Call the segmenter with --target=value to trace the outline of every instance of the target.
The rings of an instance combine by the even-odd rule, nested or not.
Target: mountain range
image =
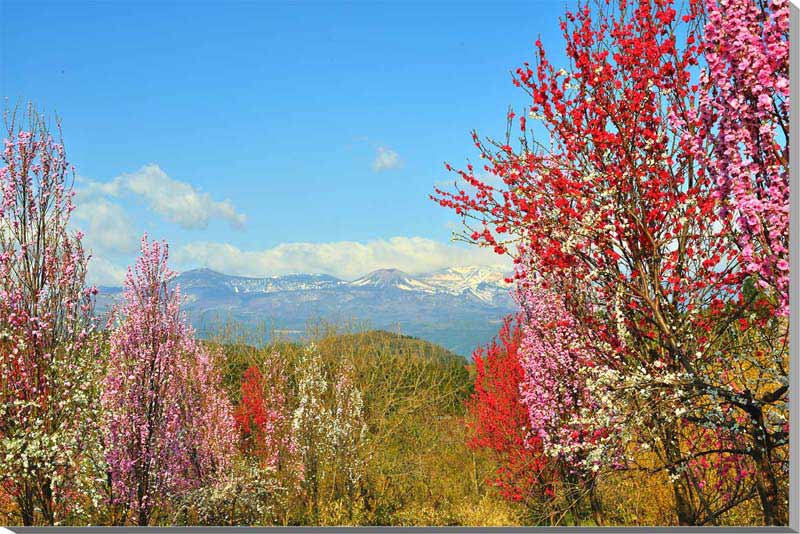
[[[212,335],[229,321],[234,321],[250,331],[261,331],[266,338],[276,333],[289,338],[300,338],[310,321],[321,320],[338,324],[356,323],[365,327],[399,332],[434,342],[458,354],[468,357],[476,347],[491,340],[505,316],[515,310],[510,287],[504,280],[508,274],[497,268],[475,267],[457,267],[414,276],[396,269],[381,269],[351,281],[321,274],[296,274],[266,277],[248,277],[228,275],[204,268],[182,272],[171,283],[179,285],[184,309],[190,321],[201,335]],[[102,287],[98,296],[97,308],[100,312],[107,311],[122,291],[120,287]]]

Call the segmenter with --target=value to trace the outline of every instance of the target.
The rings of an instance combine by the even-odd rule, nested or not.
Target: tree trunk
[[[757,473],[756,474],[756,485],[762,507],[764,519],[764,524],[768,526],[784,526],[788,524],[788,511],[781,501],[781,497],[777,481],[774,475],[771,463],[767,455],[759,454],[755,456]]]
[[[24,483],[24,488],[21,495],[17,496],[15,499],[19,508],[22,519],[23,526],[34,526],[34,511],[33,496],[28,484]]]
[[[684,526],[693,525],[697,525],[697,513],[691,498],[690,489],[683,485],[680,477],[670,469],[667,469],[671,477],[677,477],[672,482],[673,495],[675,499],[676,513],[679,525]],[[679,465],[682,457],[675,434],[671,428],[668,427],[664,429],[662,444],[667,462],[667,464],[672,466]]]
[[[589,495],[590,506],[592,511],[592,516],[597,526],[603,526],[604,522],[601,503],[598,497],[596,490],[596,481],[597,480],[593,479],[588,483],[591,484]]]
[[[53,502],[52,483],[49,478],[45,478],[42,483],[41,492],[41,507],[44,524],[49,526],[53,526],[55,521],[54,515]]]
[[[676,506],[676,511],[678,519],[679,526],[696,525],[696,514],[693,507],[685,494],[685,490],[677,479],[672,485]]]
[[[137,521],[138,526],[148,526],[150,513],[146,510],[139,510],[138,514]]]
[[[780,526],[788,524],[788,511],[783,502],[777,478],[775,474],[770,453],[772,446],[771,437],[765,427],[763,409],[759,406],[754,406],[748,413],[752,421],[752,429],[750,433],[753,440],[753,452],[752,456],[756,466],[756,486],[762,508],[765,526]]]

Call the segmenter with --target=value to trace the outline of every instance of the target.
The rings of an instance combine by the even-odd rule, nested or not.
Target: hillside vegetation
[[[337,376],[344,369],[350,369],[363,401],[363,422],[367,431],[358,449],[363,471],[357,492],[350,496],[335,490],[336,469],[329,464],[321,468],[319,503],[311,503],[302,498],[281,517],[265,517],[265,521],[291,524],[436,525],[459,524],[484,524],[487,519],[497,524],[516,524],[521,513],[482,485],[494,468],[490,461],[467,448],[466,429],[463,424],[466,400],[471,393],[473,380],[466,360],[437,345],[413,337],[382,331],[342,331],[331,325],[319,325],[307,331],[305,343],[275,342],[258,348],[243,344],[223,343],[225,358],[224,383],[232,399],[241,404],[241,376],[254,365],[262,369],[275,363],[274,355],[279,353],[287,371],[290,406],[297,402],[298,367],[309,344],[314,344],[329,377]]]
[[[495,468],[489,459],[467,448],[464,401],[471,394],[473,378],[466,360],[430,342],[384,331],[349,331],[322,324],[308,330],[302,343],[279,341],[260,346],[240,342],[248,333],[236,334],[232,324],[227,334],[207,343],[222,350],[217,362],[224,392],[230,397],[237,417],[237,451],[229,469],[214,483],[172,496],[165,495],[149,520],[152,525],[218,525],[409,525],[516,524],[523,519],[520,511],[482,484]],[[301,454],[302,442],[278,452],[279,462],[272,462],[262,446],[254,446],[250,439],[269,440],[253,428],[246,432],[242,424],[246,410],[257,410],[254,400],[285,415],[288,430],[303,400],[301,383],[308,380],[308,346],[315,346],[314,357],[320,366],[316,404],[318,412],[336,417],[337,392],[331,386],[341,387],[344,374],[352,380],[351,389],[361,400],[360,406],[351,406],[354,423],[354,441],[348,448],[334,446],[325,452],[325,436],[313,435],[308,446],[327,456],[310,461]],[[64,511],[61,524],[123,524],[131,520],[131,511],[107,501],[113,490],[107,483],[102,460],[97,463],[98,470]],[[21,518],[8,494],[2,495],[0,524],[21,524]],[[259,394],[246,386],[255,368],[260,376],[274,380],[259,382]],[[281,417],[267,416],[272,425]],[[283,388],[279,395],[272,387],[276,384]],[[279,397],[284,401],[280,407],[274,400]]]

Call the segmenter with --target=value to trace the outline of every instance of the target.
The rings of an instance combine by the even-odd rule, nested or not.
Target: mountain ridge
[[[494,288],[500,292],[509,290],[504,280],[508,274],[499,268],[471,266],[469,267],[451,267],[417,275],[412,275],[395,268],[387,268],[377,269],[350,281],[326,274],[295,273],[282,275],[256,276],[229,275],[204,267],[181,272],[174,280],[183,287],[194,287],[198,278],[214,279],[222,281],[237,292],[268,292],[342,286],[357,287],[370,287],[386,289],[394,288],[415,291],[433,292],[444,291],[453,294],[459,294],[470,289],[475,297],[490,302],[494,296],[489,289]]]
[[[319,320],[344,323],[354,320],[368,323],[371,328],[397,331],[436,343],[463,356],[468,356],[478,346],[491,340],[505,316],[515,309],[509,286],[505,281],[506,273],[498,267],[451,267],[413,276],[395,268],[379,269],[350,281],[325,274],[293,274],[259,277],[229,275],[206,268],[192,269],[178,274],[170,283],[180,287],[183,307],[190,321],[201,335],[210,335],[229,319],[248,327],[269,325],[283,332],[303,332],[310,321]],[[102,289],[98,298],[98,308],[100,312],[111,307],[122,288],[107,287]]]

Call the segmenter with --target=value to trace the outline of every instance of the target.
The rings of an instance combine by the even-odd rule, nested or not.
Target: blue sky
[[[75,224],[83,230],[95,256],[91,272],[96,283],[117,282],[135,253],[140,233],[169,240],[176,268],[207,266],[235,274],[266,275],[294,272],[325,272],[350,279],[378,267],[397,267],[415,273],[451,265],[489,264],[501,261],[490,253],[448,244],[457,217],[427,199],[435,183],[449,179],[442,162],[462,163],[477,156],[469,137],[471,129],[497,137],[504,132],[507,105],[523,106],[526,95],[510,83],[510,71],[533,57],[533,42],[540,35],[557,65],[563,48],[557,21],[567,4],[561,1],[455,3],[213,2],[136,3],[14,2],[0,0],[0,93],[12,103],[30,101],[62,118],[67,152],[79,176]]]

